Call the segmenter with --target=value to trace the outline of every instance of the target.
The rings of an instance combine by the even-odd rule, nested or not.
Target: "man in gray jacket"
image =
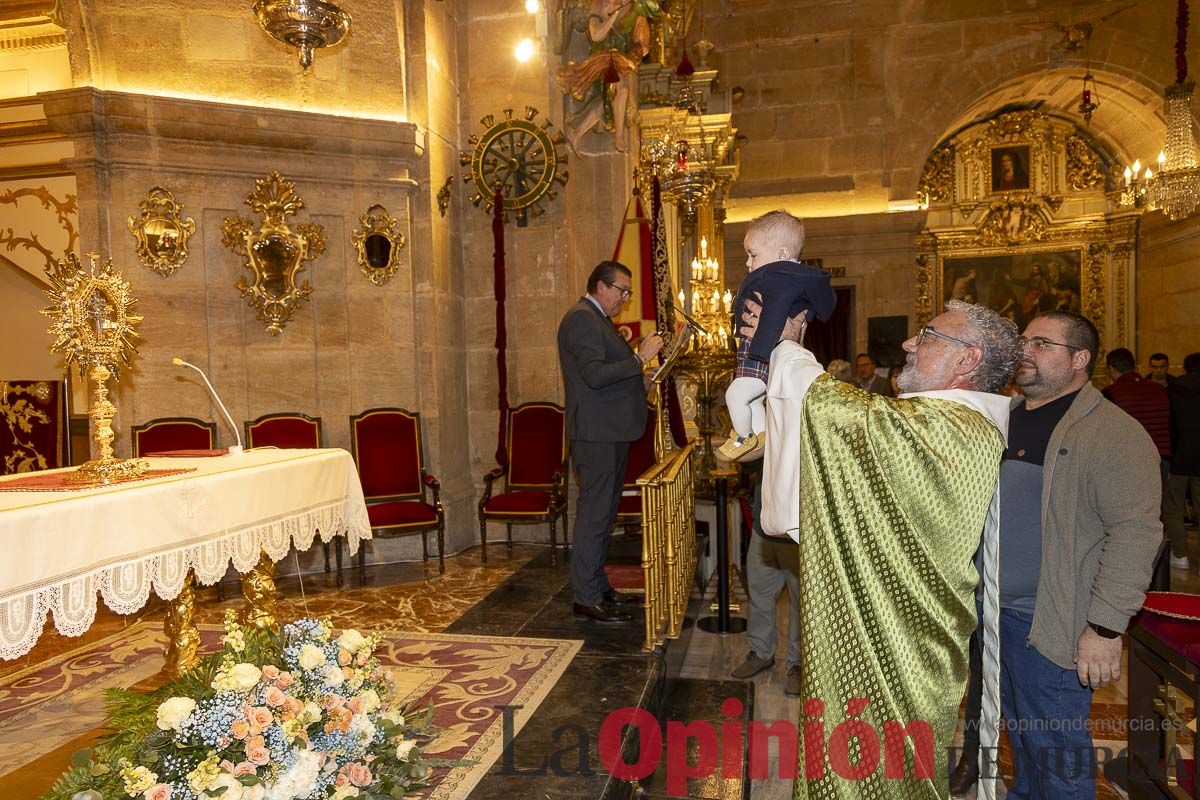
[[[1049,312],[1032,319],[1024,333],[1025,353],[1014,379],[1025,395],[1013,403],[1000,482],[1000,645],[1002,710],[1013,747],[1016,781],[1008,795],[1011,799],[1095,797],[1095,768],[1088,720],[1093,690],[1120,678],[1123,633],[1131,616],[1141,608],[1163,532],[1158,514],[1161,494],[1157,450],[1143,426],[1102,396],[1089,382],[1099,346],[1098,332],[1089,320],[1073,312]],[[951,781],[952,789],[961,792],[974,761],[967,753]]]
[[[660,351],[664,342],[656,332],[644,337],[636,353],[610,322],[633,292],[631,270],[616,261],[603,261],[594,268],[587,283],[587,294],[566,312],[558,327],[557,342],[566,396],[566,425],[572,459],[579,483],[571,572],[575,617],[605,623],[625,622],[632,618],[613,607],[625,599],[612,590],[604,570],[609,534],[618,512],[630,443],[640,438],[646,427],[647,409],[642,367]]]

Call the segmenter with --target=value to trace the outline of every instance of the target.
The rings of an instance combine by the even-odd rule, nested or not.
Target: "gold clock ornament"
[[[518,226],[526,226],[530,212],[535,217],[546,213],[541,203],[545,199],[554,199],[557,195],[554,185],[564,186],[569,178],[565,155],[560,155],[556,147],[565,142],[564,134],[554,130],[550,119],[537,123],[538,109],[527,105],[523,118],[515,118],[513,109],[503,109],[504,119],[498,121],[490,114],[480,120],[485,129],[482,135],[471,135],[469,141],[474,150],[460,154],[460,165],[469,168],[469,174],[463,177],[464,183],[472,184],[475,192],[470,199],[473,204],[491,211],[497,186],[502,193],[506,221],[510,211],[514,212]]]
[[[117,408],[108,400],[107,380],[118,377],[120,367],[128,364],[136,350],[133,343],[138,336],[134,329],[143,318],[133,313],[134,300],[130,285],[107,259],[100,267],[98,254],[88,253],[89,265],[85,270],[74,254],[45,268],[51,287],[45,293],[53,304],[40,312],[53,321],[49,332],[56,337],[50,350],[65,354],[67,366],[73,363],[88,369],[88,377],[95,382],[95,401],[89,413],[94,423],[99,457],[86,463],[66,479],[75,482],[108,484],[118,481],[136,478],[147,472],[147,462],[137,459],[117,459],[113,457],[112,443],[115,437],[110,424]]]

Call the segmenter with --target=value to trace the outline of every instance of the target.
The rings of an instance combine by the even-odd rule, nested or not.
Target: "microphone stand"
[[[211,383],[202,369],[195,365],[176,357],[172,359],[173,365],[189,367],[199,373],[213,398],[222,412],[226,420],[235,434],[237,444],[228,448],[228,454],[232,456],[240,456],[244,452],[242,444],[240,431],[235,424],[231,416]]]

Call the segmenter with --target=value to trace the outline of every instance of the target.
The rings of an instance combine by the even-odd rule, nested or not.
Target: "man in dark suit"
[[[559,356],[566,393],[567,432],[579,487],[571,568],[575,616],[602,622],[624,622],[633,618],[615,608],[625,599],[611,589],[604,568],[610,531],[618,510],[630,443],[640,438],[645,429],[647,413],[642,367],[659,352],[664,342],[656,332],[643,339],[636,353],[610,322],[633,292],[630,269],[615,261],[603,261],[594,268],[587,283],[587,293],[562,317],[557,336]]]
[[[869,353],[861,353],[856,356],[855,365],[855,383],[859,388],[869,392],[876,393],[886,396],[894,396],[889,379],[876,373],[876,365]]]

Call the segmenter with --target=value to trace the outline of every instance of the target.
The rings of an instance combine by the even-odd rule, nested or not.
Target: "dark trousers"
[[[969,644],[969,673],[964,720],[964,727],[962,759],[968,762],[977,764],[980,744],[980,727],[982,692],[982,660],[980,634],[980,629],[978,628],[971,636]],[[978,618],[982,626],[982,613]]]
[[[585,605],[598,605],[603,594],[611,589],[604,567],[611,530],[618,512],[629,450],[630,442],[599,442],[571,440],[570,448],[579,486],[571,559],[571,581],[575,602]]]

